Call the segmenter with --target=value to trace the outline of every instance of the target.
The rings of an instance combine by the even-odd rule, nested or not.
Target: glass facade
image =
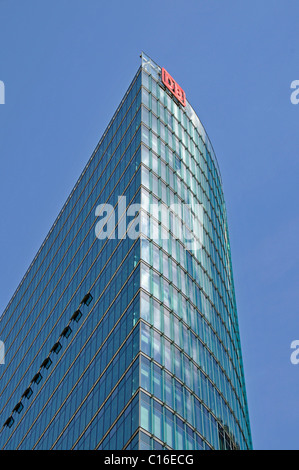
[[[236,308],[224,199],[217,161],[205,130],[189,103],[183,107],[161,82],[161,68],[142,53],[142,64],[83,172],[0,320],[0,339],[5,343],[5,365],[0,366],[1,449],[248,449],[252,448]],[[135,213],[135,226],[123,224]]]

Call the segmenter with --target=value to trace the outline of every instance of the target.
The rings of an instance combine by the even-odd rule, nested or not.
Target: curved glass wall
[[[153,446],[153,440],[176,449],[188,448],[241,449],[251,448],[251,440],[238,327],[225,208],[219,169],[212,147],[204,129],[188,101],[185,108],[181,106],[161,82],[161,69],[149,58],[142,54],[142,101],[141,200],[142,213],[141,264],[141,388],[141,426],[145,432],[141,436],[141,447]],[[191,233],[197,238],[195,246],[189,243]]]

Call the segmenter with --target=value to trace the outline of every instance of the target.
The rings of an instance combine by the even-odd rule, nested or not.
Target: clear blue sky
[[[213,143],[221,169],[227,206],[241,337],[253,440],[255,449],[299,449],[298,427],[299,417],[299,367],[290,363],[290,342],[299,338],[298,251],[298,193],[299,107],[290,103],[290,83],[299,78],[298,29],[299,0],[185,0],[118,1],[84,0],[0,0],[0,80],[5,82],[6,104],[0,106],[0,267],[0,311],[4,309],[75,183],[140,64],[139,54],[143,50],[170,73],[184,89],[188,99],[201,118]]]

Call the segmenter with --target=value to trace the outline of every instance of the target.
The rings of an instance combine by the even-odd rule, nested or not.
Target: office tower
[[[225,209],[220,174],[212,146],[200,121],[188,101],[185,93],[167,71],[142,53],[142,63],[99,143],[0,320],[0,340],[5,344],[5,364],[0,366],[1,449],[251,449],[251,440]]]

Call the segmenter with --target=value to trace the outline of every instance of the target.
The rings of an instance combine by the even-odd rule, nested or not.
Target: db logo
[[[162,70],[162,80],[163,84],[167,87],[183,106],[186,106],[186,96],[184,91],[183,90],[170,75],[163,67]]]

